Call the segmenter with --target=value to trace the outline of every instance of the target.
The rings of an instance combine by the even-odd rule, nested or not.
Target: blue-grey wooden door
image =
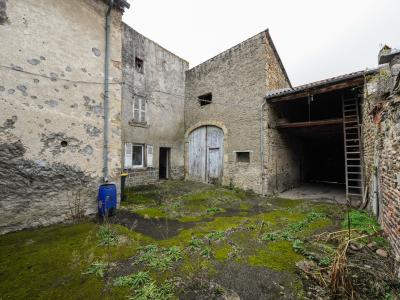
[[[199,128],[198,128],[191,133],[189,137],[189,149],[188,153],[189,157],[189,179],[210,183],[220,183],[223,173],[223,140],[224,136],[223,132],[220,128],[213,126],[204,126]]]

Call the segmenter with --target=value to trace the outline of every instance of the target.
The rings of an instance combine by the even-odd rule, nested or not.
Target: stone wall
[[[192,130],[205,125],[214,125],[223,129],[225,134],[224,141],[224,153],[223,184],[232,184],[245,189],[250,189],[261,193],[260,133],[260,111],[262,100],[268,90],[286,87],[290,84],[271,40],[268,31],[260,33],[190,70],[186,74],[185,123],[186,138]],[[236,162],[235,151],[250,151],[250,163]],[[212,92],[212,103],[208,105],[200,105],[197,97]],[[184,159],[188,159],[186,154]]]
[[[363,134],[365,174],[366,185],[368,193],[369,206],[372,211],[377,214],[380,222],[392,245],[397,259],[400,263],[400,145],[400,92],[399,85],[400,77],[399,73],[400,69],[400,52],[395,55],[391,55],[389,50],[388,59],[389,63],[381,66],[376,74],[367,78],[364,101],[362,106],[363,110],[363,124],[362,130]],[[381,58],[386,55],[385,53],[381,53]]]
[[[123,58],[122,56],[124,84],[122,94],[123,128],[122,133],[123,143],[130,143],[144,145],[153,145],[153,167],[148,167],[145,162],[144,168],[128,170],[129,177],[127,181],[128,185],[132,185],[152,183],[158,180],[159,154],[159,147],[165,147],[170,148],[170,178],[177,179],[183,178],[184,158],[183,160],[184,146],[183,140],[184,132],[184,92],[185,72],[188,68],[188,63],[134,30],[127,25],[123,23]],[[141,123],[135,122],[133,112],[133,104],[136,96],[146,100],[146,121]],[[143,63],[142,68],[138,68],[135,61],[138,57]]]
[[[59,222],[70,218],[77,212],[88,214],[96,211],[96,191],[103,178],[103,135],[104,21],[107,8],[105,1],[95,0],[26,0],[22,1],[0,1],[0,34],[2,41],[0,55],[0,102],[2,111],[0,115],[0,185],[1,189],[0,210],[0,233],[9,231]],[[121,158],[121,126],[120,121],[121,103],[121,22],[122,12],[114,8],[112,15],[110,94],[110,151],[109,158],[110,180],[117,181],[119,177]]]

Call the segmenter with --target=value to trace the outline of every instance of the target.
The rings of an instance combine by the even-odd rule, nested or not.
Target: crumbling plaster
[[[0,233],[35,226],[46,225],[71,218],[71,195],[81,190],[86,194],[81,200],[85,214],[96,212],[96,190],[102,179],[103,127],[104,31],[104,18],[107,6],[103,0],[77,0],[63,1],[41,0],[7,1],[7,23],[0,26],[0,35],[4,41],[0,55],[0,101],[2,109],[0,116],[0,184],[3,193],[0,202]],[[109,164],[112,180],[118,182],[121,163],[121,91],[122,71],[116,67],[111,67],[110,82],[110,139]],[[111,61],[121,61],[121,12],[114,9],[112,13],[111,48]]]

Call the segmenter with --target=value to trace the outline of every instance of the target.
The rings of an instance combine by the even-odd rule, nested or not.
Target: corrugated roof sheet
[[[374,73],[378,70],[374,69],[372,70],[366,70],[355,72],[350,73],[334,77],[322,80],[291,88],[287,88],[276,90],[271,91],[266,94],[265,99],[271,99],[277,97],[284,96],[295,93],[322,86],[332,84],[367,75]]]

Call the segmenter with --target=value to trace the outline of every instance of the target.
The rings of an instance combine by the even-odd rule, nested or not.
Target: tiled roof
[[[371,74],[376,72],[376,68],[372,70],[365,70],[346,74],[310,83],[292,88],[288,88],[276,90],[271,91],[266,94],[265,98],[268,99],[287,95],[308,90],[314,88],[341,82],[344,81]]]

